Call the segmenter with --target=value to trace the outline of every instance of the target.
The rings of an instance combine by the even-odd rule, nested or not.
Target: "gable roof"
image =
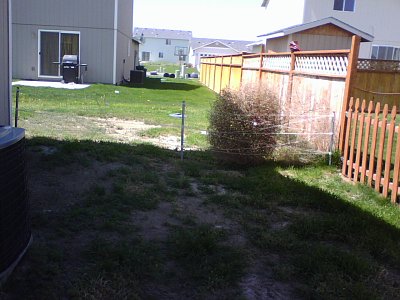
[[[329,24],[332,24],[354,35],[360,36],[362,42],[369,42],[373,41],[374,37],[370,34],[360,30],[352,26],[337,19],[332,17],[327,17],[329,18],[325,18],[311,22],[292,26],[266,34],[260,35],[257,37],[263,37],[267,39],[271,39],[288,35],[300,32],[317,27]]]
[[[144,28],[143,28],[138,27],[134,28],[134,36],[139,39],[140,39],[142,33],[145,38],[152,38],[169,39],[190,40],[192,37],[192,32],[190,31],[174,30],[166,29]]]
[[[196,50],[200,48],[208,47],[212,47],[214,43],[215,44],[218,43],[227,48],[230,48],[234,50],[239,53],[243,52],[247,52],[251,50],[247,45],[253,43],[253,41],[231,40],[221,39],[199,38],[192,38],[191,43],[190,45],[193,50]]]

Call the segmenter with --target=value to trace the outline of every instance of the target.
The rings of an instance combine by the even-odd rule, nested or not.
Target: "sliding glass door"
[[[61,73],[60,72],[60,64],[64,55],[79,55],[80,44],[79,42],[80,38],[79,33],[75,32],[47,31],[39,31],[40,40],[39,43],[39,76],[46,77],[59,77]]]

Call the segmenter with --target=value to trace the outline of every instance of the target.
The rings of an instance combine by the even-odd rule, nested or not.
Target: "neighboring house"
[[[400,1],[396,0],[322,0],[263,0],[262,5],[266,11],[267,28],[264,35],[277,31],[279,29],[321,20],[330,17],[332,17],[357,30],[374,37],[373,41],[362,43],[360,49],[360,58],[366,58],[400,60],[400,36],[398,32],[400,23],[398,15],[400,8]],[[269,20],[277,20],[273,23]]]
[[[140,57],[139,55],[140,61],[147,62],[154,62],[177,63],[181,62],[186,63],[188,62],[189,44],[192,37],[192,31],[171,30],[167,29],[141,28],[134,28],[134,37],[142,42],[139,47]]]
[[[253,47],[254,41],[247,41],[231,40],[219,39],[197,38],[192,38],[190,45],[190,62],[199,70],[200,60],[202,57],[240,54],[244,52],[254,52]]]
[[[67,1],[57,0],[13,0],[12,7],[13,53],[13,78],[39,80],[61,80],[60,66],[56,63],[61,61],[63,55],[70,54],[78,55],[81,63],[87,64],[88,68],[84,75],[85,82],[96,82],[116,84],[129,77],[130,71],[138,62],[138,42],[132,38],[133,18],[133,0],[71,0]]]
[[[297,41],[302,51],[321,50],[327,50],[350,49],[353,35],[357,35],[361,37],[361,42],[371,42],[374,37],[334,18],[331,17],[286,28],[264,35],[258,36],[266,39],[266,53],[277,52],[289,52],[289,43],[292,41]]]

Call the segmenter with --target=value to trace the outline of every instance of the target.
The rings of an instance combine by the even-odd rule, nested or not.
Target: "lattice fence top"
[[[364,59],[360,59],[358,60],[358,64],[357,66],[358,70],[366,70],[379,71],[400,72],[400,61],[396,61],[378,60]]]
[[[331,75],[346,76],[347,72],[348,63],[348,59],[347,55],[345,56],[308,56],[310,55],[302,56],[296,56],[295,70],[297,71],[309,73],[319,75]]]
[[[259,68],[260,66],[260,61],[261,57],[259,56],[257,57],[244,58],[243,63],[243,67],[246,68]]]
[[[270,56],[264,57],[263,64],[263,68],[272,70],[285,71],[290,71],[291,60],[291,56],[289,55],[285,55],[283,56]]]

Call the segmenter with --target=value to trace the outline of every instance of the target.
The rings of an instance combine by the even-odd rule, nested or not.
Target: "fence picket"
[[[368,107],[368,113],[365,122],[365,133],[362,161],[361,166],[362,164],[362,169],[360,178],[360,182],[363,183],[365,182],[365,178],[368,167],[367,168],[367,163],[369,144],[370,138],[371,118],[371,114],[373,107],[373,103],[374,102],[370,101]]]
[[[361,153],[363,137],[364,124],[365,114],[366,101],[364,99],[362,102],[361,108],[361,112],[359,124],[359,129],[357,142],[357,146],[356,159],[354,175],[354,181],[357,182],[359,174],[360,166]]]
[[[351,126],[350,126],[352,118],[352,114],[353,104],[354,99],[352,98],[350,98],[349,106],[347,114],[347,122],[344,122],[349,126],[346,126],[345,138],[344,155],[342,169],[342,175],[346,176],[347,172],[348,162],[349,149],[350,129]]]
[[[380,108],[380,104],[379,101],[376,105],[375,110],[374,126],[373,128],[372,141],[370,155],[369,169],[367,173],[368,179],[368,185],[372,187],[372,181],[374,176],[375,166],[375,157],[377,140],[377,136],[379,123]]]
[[[400,162],[400,129],[398,126],[397,135],[397,140],[395,156],[394,170],[393,177],[392,191],[391,198],[392,203],[396,203],[397,201],[399,182]]]
[[[375,191],[380,192],[381,181],[382,175],[382,167],[384,151],[384,148],[386,133],[387,118],[388,112],[388,106],[389,105],[385,104],[382,116],[382,120],[380,123],[380,132],[379,145],[378,156],[376,172],[375,181]]]
[[[355,107],[353,117],[351,139],[351,144],[349,156],[349,161],[348,172],[347,174],[350,179],[352,178],[352,173],[354,169],[353,162],[354,164],[354,153],[356,136],[357,130],[359,109],[360,105],[360,101],[358,97],[355,104]]]
[[[389,185],[390,181],[390,176],[391,160],[393,148],[393,142],[395,129],[396,117],[396,106],[392,106],[391,118],[389,128],[388,140],[386,150],[386,154],[383,185],[383,196],[386,197],[388,196]]]

